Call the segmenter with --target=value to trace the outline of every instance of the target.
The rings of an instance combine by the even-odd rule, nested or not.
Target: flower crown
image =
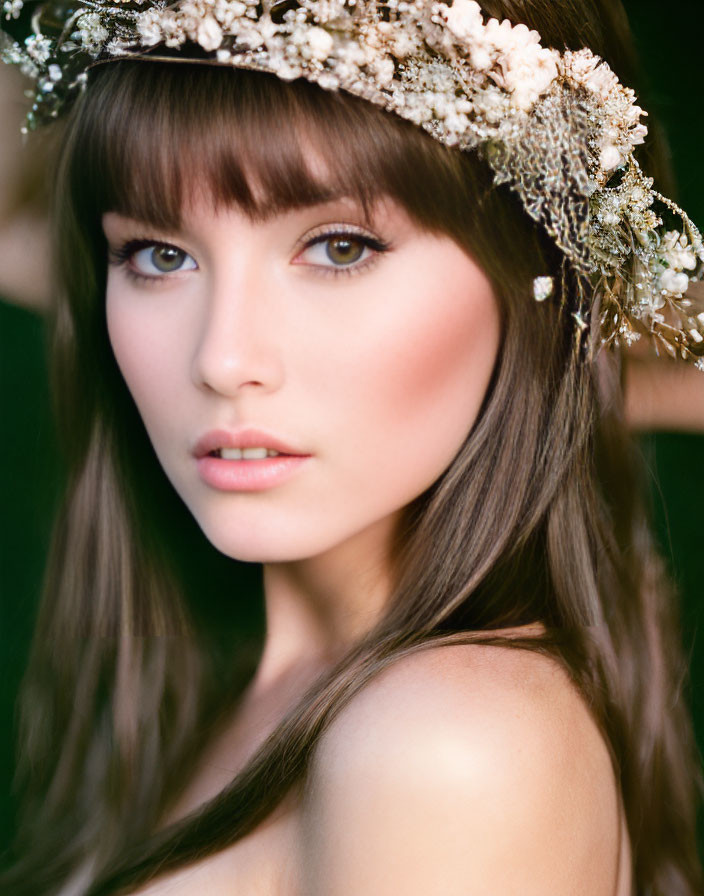
[[[53,119],[85,87],[90,66],[117,58],[154,57],[157,48],[181,49],[184,62],[194,47],[212,63],[269,72],[285,80],[303,77],[326,89],[347,91],[417,124],[447,146],[479,151],[493,170],[495,183],[507,183],[520,197],[528,214],[548,231],[581,284],[588,283],[599,299],[600,343],[630,343],[646,332],[670,355],[692,361],[704,371],[704,317],[685,294],[691,282],[704,276],[704,248],[700,233],[684,211],[653,189],[653,180],[644,175],[633,153],[648,133],[632,90],[623,86],[607,64],[588,49],[562,52],[542,46],[540,35],[522,24],[486,19],[475,0],[273,0],[121,0],[111,3],[101,0],[52,0],[33,5],[32,32],[21,45],[0,30],[2,60],[18,65],[36,83],[27,129]],[[535,300],[544,301],[555,291],[553,277],[537,277],[533,285]],[[584,299],[572,313],[580,335],[587,329],[590,303]],[[24,15],[25,0],[5,0],[3,8],[8,21]],[[669,230],[663,217],[677,222]]]

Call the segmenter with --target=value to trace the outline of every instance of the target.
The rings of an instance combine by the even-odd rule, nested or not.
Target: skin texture
[[[104,216],[104,229],[113,253],[126,240],[149,238],[175,245],[189,256],[179,271],[145,281],[131,279],[129,270],[155,271],[147,250],[108,270],[107,317],[111,345],[164,470],[212,543],[229,557],[264,563],[268,638],[259,678],[271,681],[290,666],[333,651],[370,626],[389,592],[388,549],[401,509],[433,483],[449,465],[476,419],[495,361],[500,339],[500,314],[488,280],[472,259],[449,238],[421,231],[397,205],[379,203],[369,223],[350,200],[339,200],[253,224],[235,208],[216,211],[205,201],[186,209],[180,232],[165,234],[110,213]],[[311,457],[291,480],[263,492],[221,492],[201,481],[191,451],[206,431],[244,425],[265,429]],[[341,226],[354,227],[391,246],[386,253],[364,248],[352,274],[331,275],[330,243],[305,246],[322,231],[334,234]]]
[[[395,894],[459,896],[620,896],[629,896],[628,847],[621,824],[618,793],[608,751],[580,696],[557,664],[540,655],[494,647],[448,646],[426,650],[394,663],[355,698],[333,723],[319,747],[302,821],[302,892],[314,896],[391,896]]]

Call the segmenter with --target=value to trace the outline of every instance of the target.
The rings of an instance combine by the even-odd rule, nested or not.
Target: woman
[[[541,176],[553,150],[570,177],[580,178],[574,106],[562,126],[563,105],[529,122],[555,137],[537,156],[515,155],[454,149],[439,135],[380,107],[380,98],[291,78],[290,57],[269,57],[271,72],[247,71],[219,56],[223,27],[205,7],[187,21],[139,19],[140,57],[95,65],[70,116],[57,183],[55,369],[58,415],[68,447],[69,486],[55,541],[24,699],[25,823],[4,889],[14,893],[225,893],[316,894],[465,893],[694,894],[702,891],[694,838],[697,781],[671,602],[638,495],[637,466],[622,421],[616,336],[626,342],[638,324],[624,314],[615,333],[600,329],[596,301],[606,307],[626,281],[623,267],[608,268],[600,292],[584,281],[585,224]],[[495,17],[536,28],[541,46],[507,24],[493,38],[521,40],[543,75],[554,61],[544,47],[589,48],[610,63],[628,40],[615,4],[489,3],[448,16],[455,38]],[[682,264],[654,271],[673,313],[688,314],[676,295],[695,243],[671,246]],[[47,57],[35,119],[71,93],[70,79]],[[323,19],[287,36],[296,53],[328,52],[332,33]],[[406,84],[406,109],[427,102],[438,68],[419,69]],[[85,48],[114,38],[102,19],[79,23]],[[243,5],[227,12],[267,23],[270,38],[283,18]],[[519,78],[509,95],[528,113],[550,79],[529,98]],[[263,639],[246,638],[252,603],[264,611]],[[698,338],[676,325],[679,353],[696,358]],[[666,322],[644,316],[643,325],[667,346]],[[450,131],[467,109],[451,100],[443,121]],[[524,180],[500,186],[494,176],[521,169]],[[616,142],[603,166],[621,164]],[[374,78],[402,77],[378,64]]]

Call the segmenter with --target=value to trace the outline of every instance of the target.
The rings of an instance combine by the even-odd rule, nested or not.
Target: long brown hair
[[[2,883],[13,895],[55,893],[71,878],[76,892],[109,895],[216,851],[252,831],[304,777],[319,736],[339,710],[374,674],[403,654],[453,637],[504,643],[490,632],[539,620],[547,627],[544,638],[506,642],[508,646],[549,652],[569,671],[604,733],[622,792],[633,850],[636,891],[651,896],[694,896],[703,890],[695,843],[698,772],[682,691],[685,672],[669,593],[646,521],[634,449],[623,423],[617,355],[591,352],[571,314],[574,285],[567,275],[556,301],[536,306],[530,294],[534,276],[561,271],[561,256],[508,190],[493,187],[488,170],[476,155],[449,150],[421,130],[359,99],[263,74],[189,64],[114,62],[97,68],[69,123],[57,183],[55,210],[57,296],[52,377],[70,477],[47,571],[45,597],[24,689],[20,770],[26,797],[17,861]],[[202,189],[217,203],[235,203],[254,220],[344,193],[366,205],[382,194],[395,199],[422,227],[451,236],[476,259],[492,280],[503,314],[502,348],[479,418],[448,470],[407,508],[394,553],[396,577],[384,617],[331,671],[320,678],[225,790],[193,817],[154,834],[155,823],[197,753],[199,734],[235,701],[256,666],[261,627],[236,600],[227,612],[214,598],[225,582],[238,582],[244,600],[262,605],[256,568],[217,556],[206,544],[161,471],[110,350],[103,307],[106,249],[99,216],[109,209],[167,228],[177,225],[189,189]],[[615,0],[485,0],[486,13],[527,23],[555,48],[590,46],[630,84],[628,25]],[[306,146],[321,152],[328,174],[321,184],[306,165]],[[227,639],[240,632],[239,649],[219,649]]]

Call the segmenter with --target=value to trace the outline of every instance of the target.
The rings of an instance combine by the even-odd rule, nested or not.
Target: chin
[[[293,562],[306,559],[321,553],[335,545],[321,539],[307,538],[300,533],[294,534],[294,529],[284,533],[276,531],[274,527],[266,527],[262,530],[249,526],[238,527],[218,525],[213,525],[197,520],[205,536],[218,551],[234,560],[251,563],[278,563]]]

